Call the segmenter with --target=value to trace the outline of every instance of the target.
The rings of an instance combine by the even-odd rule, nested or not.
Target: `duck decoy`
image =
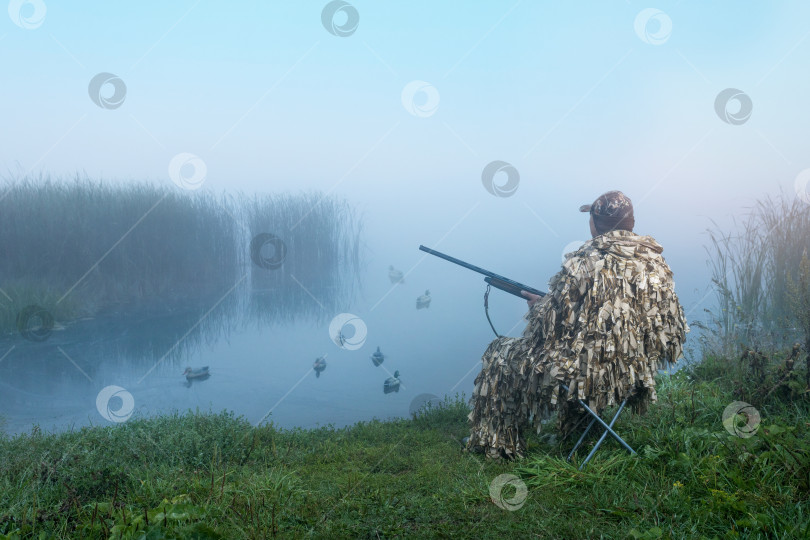
[[[316,373],[316,377],[319,377],[321,372],[325,370],[327,365],[326,360],[326,354],[317,358],[313,365],[313,369]]]
[[[430,291],[426,290],[424,295],[419,296],[416,301],[416,308],[417,310],[429,307],[431,300]]]
[[[400,371],[396,370],[393,377],[390,377],[384,381],[384,395],[392,392],[398,392],[400,385],[399,372]]]
[[[187,380],[200,379],[206,378],[210,375],[209,370],[209,366],[202,366],[204,367],[192,369],[191,367],[187,367],[183,373]]]
[[[343,331],[339,331],[336,336],[334,336],[333,340],[339,347],[343,347],[347,340],[346,336],[341,332]]]
[[[404,284],[404,276],[402,272],[398,270],[396,270],[393,266],[389,266],[389,278],[392,283],[397,283]]]
[[[385,358],[385,356],[381,351],[379,346],[378,345],[376,352],[375,352],[371,355],[371,359],[375,366],[376,367],[377,367],[382,364]]]

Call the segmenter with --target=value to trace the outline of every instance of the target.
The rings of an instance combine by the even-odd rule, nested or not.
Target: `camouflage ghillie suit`
[[[525,454],[524,431],[534,426],[539,430],[541,421],[557,410],[559,428],[567,435],[585,412],[576,401],[580,398],[597,413],[628,398],[635,411],[643,412],[649,402],[656,401],[654,377],[658,369],[680,357],[688,326],[674,290],[672,273],[661,254],[663,248],[651,237],[638,235],[626,230],[616,230],[595,237],[567,257],[561,271],[550,280],[548,294],[533,306],[527,317],[529,321],[522,338],[499,338],[492,342],[482,358],[483,366],[472,397],[470,449],[482,448],[491,457],[517,457]],[[561,382],[569,387],[570,393],[560,389]]]

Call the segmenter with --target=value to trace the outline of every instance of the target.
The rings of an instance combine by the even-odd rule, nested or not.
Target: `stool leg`
[[[581,471],[584,467],[593,456],[607,435],[609,431],[605,429],[601,436],[579,468]],[[627,401],[623,401],[618,410],[611,421],[608,428],[612,428],[612,427],[622,411]],[[631,453],[636,454],[624,441],[620,439],[620,442],[624,443],[625,446],[631,450]]]
[[[607,424],[592,410],[581,400],[578,400],[581,406],[585,408],[603,428],[615,438],[620,444],[632,454],[636,453],[621,437],[612,430],[612,427]],[[619,412],[625,406],[626,400],[625,400],[620,407]]]
[[[627,398],[623,401],[619,409],[613,419],[610,425],[606,424],[591,408],[580,399],[577,401],[593,418],[592,422],[597,421],[605,430],[605,432],[583,464],[588,461],[607,433],[609,433],[626,449],[633,455],[637,453],[612,429],[612,426],[624,407],[627,401]],[[563,383],[559,385],[567,392],[569,391],[569,387]],[[577,444],[578,447],[584,437],[584,433],[583,436]],[[573,450],[569,456],[569,460],[573,452]],[[590,426],[586,429],[590,429]]]
[[[591,421],[567,457],[567,460],[570,461],[573,455],[576,450],[581,444],[589,431],[597,420],[593,419]]]

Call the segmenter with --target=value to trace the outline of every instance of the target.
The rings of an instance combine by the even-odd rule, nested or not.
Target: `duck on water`
[[[431,300],[430,291],[426,290],[424,295],[419,296],[416,301],[416,308],[417,310],[425,308],[429,308]]]
[[[371,359],[376,368],[377,367],[382,364],[385,358],[385,356],[381,351],[379,346],[377,346],[377,350],[371,355]]]
[[[314,361],[313,368],[316,374],[316,378],[319,377],[321,372],[325,370],[327,365],[326,360],[326,354],[318,358]]]
[[[210,375],[209,370],[209,366],[204,366],[200,368],[195,368],[187,367],[183,373],[187,380],[198,379],[202,379],[206,378]]]
[[[384,395],[392,392],[399,392],[400,384],[400,375],[398,370],[396,370],[393,377],[386,379],[384,383]]]
[[[397,283],[404,284],[404,277],[402,272],[394,268],[393,266],[389,266],[389,278],[392,283]]]
[[[210,375],[208,366],[204,366],[200,368],[195,368],[187,367],[183,374],[186,378],[186,382],[182,384],[188,388],[190,388],[194,382],[200,382],[208,379]]]

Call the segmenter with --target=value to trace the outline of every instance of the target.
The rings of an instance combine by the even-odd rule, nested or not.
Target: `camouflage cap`
[[[580,207],[580,212],[590,212],[599,231],[622,229],[632,230],[634,223],[633,205],[630,199],[620,191],[616,190],[612,190],[600,195],[591,205],[584,205]]]
[[[580,206],[580,212],[590,212],[594,215],[616,217],[625,217],[632,216],[633,212],[633,208],[631,200],[625,195],[621,191],[613,190],[600,195],[592,204]]]

